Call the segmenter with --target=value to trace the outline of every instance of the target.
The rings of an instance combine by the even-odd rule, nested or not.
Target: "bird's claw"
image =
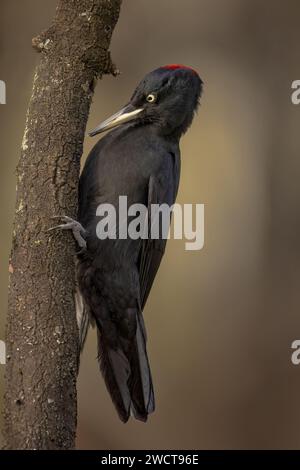
[[[86,242],[85,238],[84,238],[87,232],[86,231],[81,224],[77,221],[68,216],[64,215],[65,216],[54,216],[50,218],[53,219],[60,219],[65,222],[65,223],[57,225],[48,229],[46,232],[48,232],[52,231],[56,229],[65,230],[72,230],[73,234],[74,237],[78,244],[81,249],[77,254],[81,254],[86,248]]]

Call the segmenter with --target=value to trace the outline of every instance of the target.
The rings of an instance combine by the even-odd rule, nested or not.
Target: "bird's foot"
[[[77,221],[68,216],[54,216],[53,219],[61,219],[65,223],[52,227],[46,231],[51,231],[56,229],[65,230],[72,230],[73,235],[77,243],[81,249],[79,253],[80,253],[85,250],[87,245],[86,242],[86,238],[87,232],[81,224]]]

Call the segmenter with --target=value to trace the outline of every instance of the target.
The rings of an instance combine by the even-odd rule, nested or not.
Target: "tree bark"
[[[35,72],[33,90],[28,110],[21,154],[17,169],[17,197],[10,266],[9,302],[6,337],[7,353],[5,407],[4,411],[6,447],[10,449],[73,449],[75,445],[77,410],[76,384],[79,356],[77,327],[74,302],[75,273],[74,244],[71,233],[63,232],[46,232],[53,223],[52,216],[65,214],[75,218],[77,213],[77,193],[83,140],[96,78],[105,73],[118,73],[110,59],[109,47],[112,33],[118,19],[121,0],[59,0],[53,25],[33,41],[33,47],[41,53],[40,62]]]

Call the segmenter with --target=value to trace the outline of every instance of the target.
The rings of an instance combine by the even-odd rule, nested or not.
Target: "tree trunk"
[[[75,444],[77,413],[76,380],[78,369],[78,333],[73,296],[75,280],[74,261],[74,244],[71,233],[45,231],[54,223],[51,217],[55,215],[69,215],[76,218],[77,210],[77,192],[83,140],[96,78],[105,73],[116,73],[108,51],[112,33],[118,19],[121,0],[60,0],[52,26],[32,41],[34,48],[41,52],[41,60],[35,72],[32,96],[30,100],[20,158],[17,169],[17,197],[11,257],[9,268],[10,278],[8,315],[6,336],[7,352],[5,405],[5,427],[6,447],[10,449],[73,449]]]

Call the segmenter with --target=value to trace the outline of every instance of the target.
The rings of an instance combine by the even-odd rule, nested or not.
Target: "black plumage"
[[[179,139],[191,124],[202,90],[202,82],[197,73],[191,69],[178,65],[162,67],[148,74],[138,86],[126,107],[91,133],[92,135],[116,127],[97,143],[88,157],[80,179],[79,196],[79,221],[85,231],[86,248],[79,254],[77,266],[79,289],[83,299],[84,310],[96,324],[98,331],[98,344],[100,367],[109,392],[121,419],[126,423],[131,413],[138,419],[146,421],[148,414],[154,411],[155,405],[153,387],[146,347],[146,334],[142,312],[164,253],[166,239],[111,239],[99,240],[96,234],[96,226],[99,221],[96,211],[99,204],[112,203],[118,211],[119,196],[127,195],[128,204],[141,203],[146,205],[166,203],[171,206],[175,201],[179,184],[180,168]]]

